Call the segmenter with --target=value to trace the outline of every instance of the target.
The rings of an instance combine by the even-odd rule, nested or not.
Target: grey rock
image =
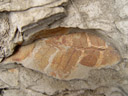
[[[121,9],[120,8],[120,12],[119,16],[122,18],[127,18],[128,16],[128,9],[127,11],[128,7],[128,4],[126,5]]]
[[[17,90],[6,90],[4,91],[3,92],[3,96],[26,96],[26,95],[23,91]]]
[[[0,13],[0,38],[1,36],[0,41],[0,58],[5,57],[6,54],[8,54],[7,50],[8,50],[7,46],[6,46],[8,43],[9,32],[8,32],[10,28],[9,22],[8,15],[7,13],[2,13],[4,14]]]
[[[0,13],[0,61],[2,61],[2,58],[10,56],[13,52],[14,51],[14,47],[15,47],[17,42],[19,42],[19,40],[20,38],[16,40],[18,41],[15,42],[16,43],[12,42],[15,37],[16,33],[15,32],[16,29],[12,24],[9,18],[10,18],[9,15],[9,13],[3,12],[5,13]]]
[[[76,80],[67,82],[67,81],[53,79],[52,77],[49,77],[41,73],[39,73],[35,71],[33,71],[29,69],[23,68],[21,66],[20,73],[20,79],[21,87],[24,89],[25,88],[36,91],[36,92],[45,93],[49,95],[53,95],[57,93],[57,92],[61,92],[68,89],[69,90],[77,90],[85,88],[88,88],[89,85],[84,81],[82,80]]]
[[[63,93],[56,95],[59,96],[104,96],[104,94],[95,94],[93,90],[77,90],[73,91],[69,91],[61,92]]]
[[[128,2],[127,0],[115,0],[116,7],[120,8],[127,4]]]
[[[120,37],[123,37],[121,38],[123,42],[123,44],[125,45],[124,48],[125,46],[125,51],[124,55],[126,55],[123,57],[128,58],[128,54],[127,56],[128,50],[127,52],[128,46],[128,20],[127,19],[123,19],[123,20],[118,21],[115,23],[118,30],[120,31],[121,35]]]
[[[125,95],[124,95],[120,89],[112,87],[108,87],[103,86],[99,87],[94,90],[89,89],[77,90],[67,91],[69,90],[65,91],[61,92],[62,93],[55,95],[58,96],[127,96]]]
[[[46,93],[48,95],[52,95],[59,94],[56,96],[63,96],[63,94],[69,94],[65,96],[75,96],[74,94],[82,96],[85,96],[79,94],[85,94],[88,96],[87,93],[86,92],[84,93],[84,91],[88,90],[93,90],[93,93],[92,91],[88,93],[89,94],[93,94],[90,96],[103,96],[99,94],[106,94],[106,96],[111,96],[109,95],[116,91],[121,93],[122,94],[126,94],[122,92],[127,92],[127,90],[123,90],[127,88],[127,86],[123,87],[125,86],[121,86],[123,81],[124,82],[126,86],[128,84],[121,76],[119,72],[112,69],[108,69],[92,70],[92,72],[88,75],[90,75],[88,79],[89,80],[76,80],[66,81],[54,79],[43,74],[32,70],[21,67],[20,70],[20,77],[21,89],[25,89],[26,88],[33,91],[41,93]],[[118,87],[119,86],[121,87]]]
[[[113,92],[113,94],[112,92],[110,96],[124,96],[122,93],[118,92]]]
[[[35,0],[37,1],[33,0],[26,0],[28,1],[24,0],[21,1],[17,0],[1,0],[0,3],[0,11],[20,11],[29,9],[35,7],[46,6],[47,5],[54,4],[55,6],[56,2],[58,4],[63,3],[65,3],[69,0],[58,0],[60,1],[56,0],[42,0],[44,1],[40,0]]]
[[[1,1],[0,2],[0,10],[3,11],[14,11],[12,12],[4,13],[0,13],[0,29],[1,27],[0,34],[0,61],[2,61],[2,58],[10,56],[14,51],[14,49],[17,45],[21,45],[24,39],[25,39],[33,34],[33,32],[36,32],[40,30],[49,26],[49,24],[50,24],[61,18],[65,16],[65,10],[63,7],[64,6],[65,6],[68,0],[63,0],[59,1],[55,0],[46,0],[42,2],[40,0],[36,1],[37,2],[30,0],[31,1],[26,1],[8,0],[3,0]],[[29,29],[29,32],[25,32],[24,37],[23,39],[23,35],[21,32],[26,31],[28,31]],[[39,5],[44,5],[43,4],[47,6],[41,6]],[[17,6],[13,6],[16,4],[17,4]],[[37,27],[39,28],[34,28]],[[60,7],[61,5],[62,7]],[[38,27],[39,26],[41,27]]]
[[[23,95],[30,96],[49,96],[42,93],[33,91],[28,89],[24,89],[25,94]]]
[[[124,93],[121,89],[117,87],[111,86],[107,87],[109,86],[101,86],[97,88],[96,88],[95,92],[94,90],[95,94],[104,94],[106,96],[126,96],[128,95]]]
[[[23,35],[24,33],[23,38],[26,42],[28,37],[29,38],[30,36],[36,32],[37,32],[48,27],[48,25],[65,16],[65,12],[64,8],[60,7],[50,8],[38,7],[40,8],[33,8],[26,11],[20,12],[13,12],[10,14],[10,18],[11,18],[13,24],[17,27],[20,32],[22,32]],[[23,18],[26,17],[26,19]],[[39,28],[36,28],[37,27]]]
[[[19,82],[19,72],[18,68],[14,68],[12,69],[6,69],[8,70],[4,69],[6,70],[1,70],[0,73],[0,80],[4,81],[5,83],[11,87],[17,87],[19,83],[18,80]]]
[[[13,89],[8,89],[10,90],[5,90],[3,91],[3,95],[1,96],[48,96],[41,93],[35,92],[27,89],[23,90]]]
[[[11,87],[9,85],[4,82],[0,80],[0,88],[6,88]]]
[[[110,68],[105,68],[107,69],[104,68],[102,69],[95,69],[90,71],[89,75],[90,75],[88,79],[88,83],[89,82],[92,84],[93,88],[95,87],[93,85],[98,85],[102,86],[109,85],[114,85],[119,84],[120,81],[124,79],[123,78],[119,72],[115,70]]]
[[[65,11],[63,7],[55,7],[58,5],[53,4],[52,6],[40,7],[31,8],[28,10],[16,12],[11,12],[10,14],[10,18],[13,24],[13,25],[17,26],[17,27],[20,32],[27,31],[25,30],[30,29],[34,27],[35,29],[35,26],[41,26],[41,24],[43,24],[42,27],[46,27],[48,22],[48,24],[54,23],[53,22],[53,21],[58,19],[56,18],[57,16],[58,14],[58,18],[61,18],[63,17],[64,14],[65,16]],[[48,21],[44,19],[46,19],[50,18],[50,17],[52,18]],[[60,13],[61,15],[62,13],[62,17],[61,16]],[[61,4],[63,3],[62,1]],[[53,16],[54,18],[51,17]],[[56,17],[54,17],[55,15]],[[29,28],[26,28],[27,27]]]
[[[68,7],[69,7],[68,10],[68,14],[69,12],[68,16],[61,21],[60,20],[60,25],[63,27],[76,27],[84,29],[91,29],[89,28],[95,29],[99,29],[107,31],[112,31],[114,28],[114,24],[113,24],[115,20],[119,18],[118,14],[115,9],[114,6],[115,5],[114,0],[104,1],[106,0],[100,0],[102,1],[96,0],[88,0],[90,1],[86,0],[87,1],[79,0],[80,1],[76,0],[69,0],[71,1]]]
[[[128,19],[126,19],[116,22],[116,25],[118,29],[119,29],[122,34],[128,35]]]

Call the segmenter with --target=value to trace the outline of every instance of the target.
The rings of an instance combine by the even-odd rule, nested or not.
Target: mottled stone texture
[[[11,62],[15,62],[23,64],[25,67],[29,68],[45,73],[50,76],[61,79],[75,79],[86,78],[88,77],[84,74],[81,74],[81,70],[84,73],[88,73],[87,69],[90,68],[99,68],[116,64],[120,62],[121,60],[121,58],[118,51],[109,45],[100,37],[90,32],[83,32],[71,33],[69,32],[73,29],[69,29],[59,28],[63,31],[61,31],[59,30],[60,34],[62,32],[62,34],[57,36],[53,36],[45,39],[39,40],[29,45],[21,47],[14,55],[9,58],[5,59],[3,63]],[[58,27],[55,34],[58,34]],[[70,34],[66,34],[66,33],[70,33]],[[54,28],[53,32],[55,30]]]
[[[6,13],[2,13],[4,14],[0,13],[0,58],[5,57],[5,55],[8,55],[8,52],[5,52],[9,49],[7,47],[7,50],[5,46],[9,43],[8,42],[9,32],[10,28],[8,14]]]
[[[128,0],[0,0],[0,96],[128,96]]]

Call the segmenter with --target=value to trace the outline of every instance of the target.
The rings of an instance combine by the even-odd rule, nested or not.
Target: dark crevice
[[[17,45],[15,48],[14,53],[12,55],[18,52],[20,47],[21,47],[21,45]]]
[[[0,88],[0,96],[3,96],[4,92],[4,90],[8,90],[10,88]]]

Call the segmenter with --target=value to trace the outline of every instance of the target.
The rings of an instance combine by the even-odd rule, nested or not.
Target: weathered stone
[[[124,96],[122,93],[118,92],[113,92],[113,94],[112,92],[110,96]]]
[[[110,32],[115,29],[114,21],[117,19],[119,19],[119,17],[116,10],[114,6],[115,6],[115,1],[113,0],[105,1],[107,0],[100,0],[102,1],[96,0],[69,0],[71,1],[68,6],[68,14],[69,12],[68,16],[61,21],[59,21],[56,23],[52,25],[55,26],[60,25],[62,27],[75,27],[75,28],[77,27],[83,29],[99,29],[104,30],[108,32]]]
[[[47,96],[49,95],[44,95],[44,94],[39,92],[35,92],[31,90],[25,89],[24,92],[25,92],[24,96]],[[10,96],[10,95],[9,94],[9,96]]]
[[[63,93],[56,95],[59,96],[104,96],[104,94],[94,94],[96,93],[92,90],[75,90],[73,91],[69,91],[61,92]]]
[[[109,45],[100,37],[99,36],[92,33],[86,32],[78,32],[80,33],[75,33],[64,35],[51,37],[37,41],[33,44],[21,47],[14,55],[9,58],[8,58],[3,62],[15,62],[22,63],[25,67],[40,71],[41,72],[46,73],[47,75],[55,77],[55,78],[67,80],[74,79],[86,78],[87,76],[84,74],[83,73],[88,73],[87,69],[88,70],[92,68],[99,68],[114,65],[112,64],[117,64],[120,60],[121,58],[118,52],[114,48]],[[64,34],[66,33],[68,32],[64,32]],[[81,72],[81,75],[78,74],[80,74]],[[25,51],[25,55],[24,53]]]
[[[105,0],[99,1],[95,0],[95,2],[93,2],[93,0],[88,1],[72,0],[68,3],[68,0],[55,0],[41,1],[39,0],[36,2],[32,0],[26,1],[7,0],[3,0],[0,2],[1,6],[1,11],[12,11],[14,12],[10,12],[9,18],[10,19],[8,20],[12,22],[8,24],[12,24],[14,25],[10,27],[12,31],[13,27],[14,28],[13,32],[8,32],[10,33],[9,36],[12,35],[14,35],[14,40],[11,39],[8,45],[9,45],[6,52],[7,53],[9,54],[4,57],[6,57],[12,54],[15,46],[17,45],[15,44],[21,44],[23,40],[21,39],[19,40],[15,38],[21,38],[23,34],[24,44],[28,44],[24,42],[26,41],[29,42],[32,42],[31,39],[29,41],[29,37],[30,38],[34,37],[32,36],[38,34],[39,31],[43,29],[47,29],[60,26],[65,27],[78,27],[84,29],[100,29],[108,31],[104,33],[109,34],[108,32],[115,31],[115,24],[114,26],[115,19],[120,19],[117,17],[119,17],[114,7],[115,3],[114,0],[104,1]],[[61,20],[59,19],[62,18],[66,15],[65,10],[66,12],[66,8],[64,8],[65,4],[68,4],[67,10],[67,17]],[[16,31],[15,33],[17,27],[18,29],[17,34],[18,34],[21,34],[20,36],[16,37],[18,36],[15,37]],[[122,38],[117,38],[117,37],[118,36],[109,35],[112,37],[116,37],[116,38],[113,39],[117,39],[119,40]],[[126,0],[121,1],[122,5],[128,3],[124,1]],[[117,7],[120,1],[116,0],[116,5]],[[17,4],[17,6],[13,6],[16,4]],[[96,10],[92,10],[92,8],[94,9]],[[23,32],[22,34],[21,33],[19,32]]]
[[[122,31],[122,34],[128,35],[128,20],[127,19],[120,21],[116,22],[116,25],[119,30],[120,30],[121,33]]]
[[[109,68],[108,69],[106,68],[104,69],[103,67],[102,69],[98,70],[100,69],[95,69],[90,71],[89,74],[89,78],[88,79],[89,85],[90,83],[93,87],[93,88],[97,87],[94,85],[101,85],[99,86],[110,85],[108,84],[113,85],[111,84],[116,85],[118,82],[118,85],[122,78],[123,81],[123,76],[121,76],[121,74],[117,71],[113,69]]]
[[[3,90],[2,94],[3,92],[3,95],[1,96],[47,96],[49,95],[45,95],[42,93],[35,92],[31,90],[27,89],[21,90],[14,89],[10,89],[8,90]]]
[[[22,1],[12,0],[3,0],[1,1],[0,2],[1,7],[0,5],[0,11],[20,11],[35,7],[39,7],[49,5],[53,6],[54,5],[58,6],[62,4],[63,3],[65,3],[69,0],[58,0],[60,1],[54,0],[42,0],[44,1],[40,0],[35,0],[37,1],[33,0],[24,1],[26,0]]]
[[[30,54],[33,50],[35,46],[35,44],[31,44],[26,46],[25,46],[17,50],[19,53],[17,55],[18,58],[14,58],[12,55],[12,60],[16,61],[20,61],[23,60],[30,55]],[[21,51],[24,50],[25,52],[25,53]]]
[[[16,32],[16,27],[13,26],[9,18],[9,13],[5,12],[4,13],[0,13],[0,61],[2,61],[2,58],[10,56],[13,52],[15,47],[18,42],[22,42],[22,38],[20,34],[19,37]],[[13,42],[11,41],[16,40]]]
[[[69,90],[59,93],[61,94],[55,95],[58,96],[125,96],[122,92],[122,91],[117,88],[112,87],[108,87],[102,86],[103,87],[99,87],[94,90],[87,90],[89,89],[83,90],[75,90],[67,91]]]
[[[0,13],[0,29],[1,27],[0,34],[0,61],[2,61],[2,58],[10,56],[13,52],[17,44],[20,45],[21,45],[23,40],[26,39],[25,36],[30,37],[36,30],[36,32],[42,29],[46,29],[49,25],[50,24],[59,19],[65,16],[66,15],[65,11],[66,10],[62,7],[65,6],[68,1],[69,0],[47,0],[43,1],[39,0],[35,2],[34,0],[25,1],[9,0],[3,0],[1,1],[0,2],[0,12],[4,12],[3,13]],[[29,29],[29,32],[25,32],[24,37],[24,38],[23,37],[21,32],[26,31],[28,31]],[[13,11],[11,12],[5,12],[2,11]],[[15,6],[13,5],[18,4]],[[26,19],[23,18],[26,17]],[[36,27],[38,28],[35,28]],[[35,29],[32,29],[33,28]]]
[[[7,90],[3,91],[3,96],[28,96],[26,95],[25,94],[25,93],[19,90],[15,90],[17,89],[13,90]]]
[[[59,19],[65,16],[65,9],[63,7],[59,7],[51,6],[55,8],[43,7],[31,8],[31,9],[21,12],[11,12],[10,14],[10,18],[13,24],[13,25],[17,26],[18,30],[21,32],[28,30],[33,28],[35,28],[33,30],[29,31],[29,32],[33,31],[31,32],[37,32],[37,29],[36,31],[37,27],[36,29],[35,27],[41,26],[40,27],[39,29],[38,27],[38,31],[41,29],[48,27],[48,25],[54,22],[54,21]],[[26,17],[26,19],[23,18]]]
[[[0,75],[0,79],[10,86],[13,87],[17,87],[19,83],[18,80],[19,82],[19,72],[18,68],[14,68],[12,69],[4,70],[0,72],[1,74]]]
[[[89,95],[94,96],[109,96],[114,92],[115,92],[123,94],[128,91],[122,91],[122,86],[121,88],[119,81],[117,84],[117,81],[123,80],[123,78],[119,79],[120,78],[118,72],[111,69],[105,70],[102,69],[102,70],[95,71],[95,73],[91,73],[92,77],[91,78],[95,80],[92,80],[90,79],[86,81],[82,80],[72,80],[68,81],[62,80],[58,80],[48,76],[44,75],[39,72],[30,70],[30,69],[25,68],[21,67],[20,70],[20,77],[21,89],[22,89],[27,93],[32,92],[45,93],[49,96],[49,95],[58,96],[64,96],[64,94],[68,96],[87,96]],[[126,88],[127,88],[127,86],[123,87]],[[97,81],[95,78],[97,77]],[[100,81],[101,79],[101,83],[100,85]],[[97,74],[99,75],[95,75]],[[96,80],[96,82],[94,81]],[[89,84],[88,82],[89,80]]]
[[[8,32],[10,28],[9,22],[8,15],[7,13],[3,13],[5,14],[0,13],[0,58],[4,57],[8,54],[7,50],[9,49],[6,47],[5,47],[8,43],[9,32]]]
[[[121,9],[120,10],[120,17],[123,18],[127,18],[128,16],[128,9],[127,11],[128,7],[128,4],[126,5]]]
[[[0,96],[44,96],[44,94],[55,96],[128,96],[128,66],[127,62],[128,54],[128,32],[127,25],[128,12],[127,10],[128,0],[34,0],[0,0],[0,61],[9,56],[12,55],[12,56],[0,64]],[[68,33],[72,33],[69,27],[79,28],[84,29],[95,29],[94,34],[98,32],[102,33],[103,41],[98,35],[92,35],[89,33],[85,33],[88,35],[90,42],[86,39],[87,37],[83,35],[78,35],[82,33],[77,33],[77,35],[66,35]],[[18,69],[13,65],[16,65],[9,62],[14,62],[22,64],[25,68],[21,69],[19,74],[17,70],[13,72],[13,69]],[[16,44],[21,45],[20,49],[15,51],[13,56],[12,54],[15,48]],[[37,71],[26,71],[28,67]],[[17,86],[17,77],[21,77],[19,79],[18,89]],[[107,36],[107,41],[113,42],[109,45],[105,40]],[[25,46],[21,46],[23,45],[34,42],[35,43]],[[59,78],[64,80],[58,80],[51,77]],[[59,28],[56,27],[68,27],[66,28]],[[37,39],[42,39],[38,41],[35,41]],[[100,43],[94,42],[96,41],[100,41]],[[93,58],[90,60],[87,58]],[[120,58],[122,62],[120,64]],[[119,50],[118,52],[115,48]],[[7,64],[2,64],[6,62]],[[58,28],[54,29],[51,28]],[[49,30],[46,29],[53,29]],[[62,35],[64,36],[57,36]],[[50,77],[46,76],[49,75]],[[64,81],[69,80],[71,81]]]
[[[9,85],[0,80],[0,88],[8,88],[9,86]]]
[[[121,8],[125,6],[128,2],[127,0],[115,0],[116,7]]]
[[[24,33],[23,38],[24,36],[24,40],[23,44],[30,43],[38,39],[45,38],[53,36],[61,35],[70,33],[69,32],[69,29],[68,28],[64,28],[60,27],[58,28],[47,30],[42,30],[38,32],[36,32],[30,35],[30,33],[28,37],[28,35],[25,35],[28,33]]]
[[[128,20],[126,19],[123,20],[115,22],[117,28],[120,32],[122,35],[123,36],[120,36],[124,45],[125,49],[124,51],[126,52],[122,55],[124,55],[124,58],[128,58]]]
[[[106,86],[103,86],[96,88],[97,89],[93,92],[96,94],[104,94],[104,96],[125,96],[126,95],[127,96],[127,95],[123,93],[126,93],[124,92],[123,91],[120,87],[116,87],[112,86],[110,87]],[[95,95],[94,94],[94,96],[95,96]]]
[[[45,93],[49,95],[53,95],[59,92],[59,93],[68,89],[69,90],[76,90],[85,89],[89,87],[89,86],[85,81],[81,80],[77,80],[66,82],[68,81],[54,79],[54,78],[44,75],[36,71],[33,71],[29,69],[25,68],[22,68],[21,66],[20,71],[20,78],[21,88],[27,91],[26,89],[32,90],[39,93]]]

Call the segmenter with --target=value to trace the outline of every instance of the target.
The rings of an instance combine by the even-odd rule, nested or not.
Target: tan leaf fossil
[[[104,40],[100,37],[99,36],[89,32],[79,32],[75,33],[65,34],[64,33],[68,33],[66,29],[65,32],[63,32],[63,35],[54,36],[40,39],[31,44],[24,46],[20,47],[18,51],[15,54],[8,58],[3,61],[6,62],[16,62],[21,63],[26,67],[42,72],[50,76],[60,79],[66,80],[78,78],[83,78],[85,74],[81,74],[81,72],[86,72],[87,68],[98,68],[108,66],[112,66],[110,65],[117,64],[120,60],[120,56],[117,50],[111,46],[107,44],[105,40]],[[60,29],[59,32],[61,32]]]

